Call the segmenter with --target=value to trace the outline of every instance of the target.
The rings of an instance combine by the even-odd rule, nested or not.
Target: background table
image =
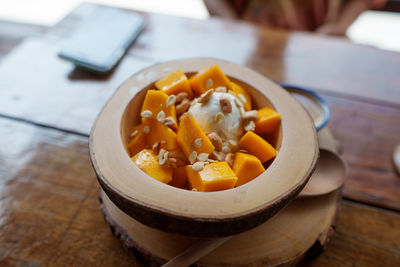
[[[246,23],[216,19],[202,21],[155,14],[143,14],[147,23],[145,30],[112,75],[101,78],[88,74],[57,58],[56,53],[61,41],[70,35],[84,15],[100,7],[86,4],[79,7],[53,28],[47,28],[0,21],[0,265],[142,265],[137,258],[128,257],[119,243],[108,230],[99,207],[97,182],[88,157],[88,136],[93,120],[105,102],[123,80],[142,68],[161,61],[187,57],[217,57],[245,65],[276,81],[307,87],[318,91],[329,103],[332,113],[330,124],[344,158],[349,166],[349,176],[343,190],[343,200],[335,231],[324,252],[306,264],[311,266],[316,265],[400,266],[400,177],[394,172],[391,157],[395,144],[400,143],[400,54],[352,44],[343,39],[296,32],[286,32],[257,27]]]

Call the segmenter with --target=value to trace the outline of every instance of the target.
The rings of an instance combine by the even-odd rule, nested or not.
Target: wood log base
[[[320,253],[323,249],[334,231],[341,195],[340,190],[330,194],[310,199],[298,199],[294,201],[287,207],[265,223],[249,231],[239,234],[232,238],[198,262],[197,266],[212,266],[283,265],[291,264],[311,259]],[[198,240],[198,238],[182,236],[161,231],[142,224],[127,215],[114,205],[102,190],[100,196],[103,214],[114,236],[118,238],[128,254],[137,257],[150,266],[159,266],[175,256]]]

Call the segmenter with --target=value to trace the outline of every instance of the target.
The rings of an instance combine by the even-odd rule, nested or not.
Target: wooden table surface
[[[329,125],[338,142],[338,146],[349,168],[349,175],[344,187],[340,213],[334,233],[324,252],[314,259],[304,264],[311,266],[400,266],[400,177],[395,173],[391,157],[395,145],[400,143],[400,54],[352,44],[344,39],[296,32],[286,32],[257,27],[246,23],[216,19],[198,20],[155,14],[143,14],[147,23],[145,30],[115,71],[107,77],[99,78],[76,69],[72,65],[57,58],[56,54],[61,41],[70,35],[85,15],[99,7],[85,3],[52,28],[0,21],[0,262],[1,266],[82,265],[125,266],[142,266],[139,259],[128,257],[117,239],[113,237],[104,221],[97,197],[99,188],[88,156],[88,137],[91,125],[104,103],[121,83],[135,72],[154,63],[171,59],[190,57],[217,57],[245,65],[278,82],[293,84],[314,89],[326,99],[331,109],[332,117]]]

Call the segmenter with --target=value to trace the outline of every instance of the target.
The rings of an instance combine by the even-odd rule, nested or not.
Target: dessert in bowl
[[[315,128],[311,119],[301,106],[284,90],[263,76],[247,68],[229,62],[213,59],[185,59],[158,64],[135,74],[122,85],[105,106],[93,127],[90,139],[90,151],[92,162],[102,188],[111,200],[124,212],[135,219],[145,224],[165,231],[197,236],[223,236],[238,233],[252,228],[264,222],[291,201],[303,188],[314,169],[318,155],[318,147]],[[144,147],[133,153],[131,143],[135,127],[145,127],[143,120],[143,111],[149,110],[143,107],[149,94],[157,93],[156,82],[175,70],[180,69],[189,77],[208,66],[214,66],[217,63],[230,81],[243,88],[250,95],[254,108],[270,108],[281,114],[281,122],[272,135],[266,137],[277,152],[272,158],[261,160],[268,169],[250,181],[243,182],[238,187],[218,188],[216,192],[198,192],[209,191],[189,180],[188,189],[194,188],[196,192],[171,186],[151,177],[137,164],[133,164],[131,157],[142,151]],[[227,154],[236,151],[241,140],[248,132],[252,133],[252,129],[240,123],[240,107],[233,105],[236,97],[221,89],[214,88],[213,93],[206,103],[195,102],[186,110],[189,114],[183,114],[181,120],[171,122],[170,129],[180,128],[182,124],[187,124],[189,129],[193,128],[189,121],[195,121],[205,133],[214,132],[225,133],[224,142],[225,147],[220,149]],[[220,108],[222,97],[232,105],[223,123],[217,125],[213,121]],[[208,90],[192,88],[193,94],[199,97],[203,96]],[[190,152],[184,155],[189,162],[185,168],[191,171],[196,162],[189,160]],[[215,162],[209,161],[205,166],[211,166]],[[206,79],[203,84],[208,84]],[[188,135],[182,134],[183,138]]]

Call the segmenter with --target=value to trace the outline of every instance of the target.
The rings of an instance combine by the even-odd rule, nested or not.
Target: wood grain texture
[[[47,130],[23,123],[0,119],[0,181],[1,185],[0,198],[1,207],[0,216],[0,265],[7,266],[14,265],[96,265],[100,264],[111,265],[116,261],[121,265],[131,265],[134,259],[130,259],[121,251],[118,242],[110,235],[100,212],[97,198],[98,188],[94,173],[90,167],[88,152],[87,138],[52,130]]]
[[[395,170],[392,160],[392,154],[396,144],[400,144],[400,109],[389,106],[363,102],[356,100],[330,96],[322,94],[327,101],[331,109],[331,120],[329,124],[334,135],[337,139],[344,159],[348,165],[348,177],[344,187],[344,197],[351,199],[389,208],[397,210],[400,210],[400,180],[398,175]]]
[[[112,74],[100,77],[76,68],[70,63],[57,57],[59,47],[55,42],[36,39],[29,39],[24,42],[11,53],[4,58],[0,70],[0,113],[5,115],[55,127],[84,134],[88,134],[100,110],[121,83],[134,73],[155,62],[147,60],[145,61],[128,57],[124,60]]]
[[[15,22],[0,20],[0,60],[16,46],[25,38],[33,36],[37,36],[41,35],[46,32],[48,28],[43,26],[27,24]]]
[[[400,220],[398,213],[388,212],[384,212],[380,209],[373,208],[353,203],[345,200],[342,204],[340,216],[335,229],[335,233],[322,254],[314,260],[307,263],[305,266],[398,266],[400,263]],[[390,229],[386,228],[390,225]]]
[[[88,141],[85,137],[0,118],[0,179],[1,183],[0,200],[1,207],[0,214],[0,265],[47,265],[51,266],[70,265],[143,266],[135,254],[128,256],[120,245],[117,239],[113,237],[104,221],[97,198],[98,188],[94,172],[89,166]],[[314,266],[329,266],[366,264],[362,266],[371,266],[379,261],[388,266],[395,266],[399,264],[400,244],[400,214],[351,203],[344,201],[335,232],[326,249],[320,256],[308,263]]]

